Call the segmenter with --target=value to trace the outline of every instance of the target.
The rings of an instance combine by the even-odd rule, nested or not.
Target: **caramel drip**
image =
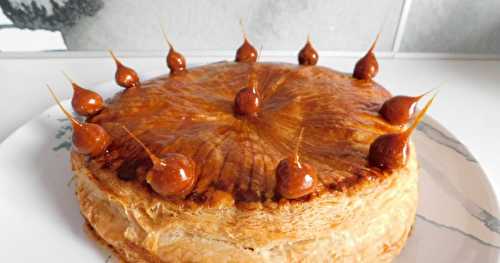
[[[300,51],[298,55],[298,61],[300,65],[316,65],[319,59],[318,54],[312,45],[309,35],[307,41],[305,45]]]
[[[380,35],[380,33],[379,33],[365,56],[363,57],[356,63],[355,68],[353,73],[353,77],[357,79],[364,80],[370,80],[375,77],[378,72],[379,68],[379,66],[377,60],[373,51],[374,51],[375,47]]]
[[[407,163],[409,151],[409,138],[417,126],[422,120],[436,96],[434,95],[427,103],[423,109],[419,113],[410,127],[403,132],[383,135],[379,136],[370,146],[368,157],[368,160],[371,166],[377,167],[383,170],[392,170],[404,167]]]
[[[125,88],[132,88],[139,87],[140,85],[140,80],[137,73],[131,68],[126,66],[120,61],[118,59],[115,55],[111,50],[108,50],[110,54],[115,62],[117,67],[115,75],[115,80],[117,84]]]
[[[136,136],[129,130],[124,126],[122,126],[122,129],[132,138],[144,149],[148,156],[151,160],[153,164],[153,166],[161,167],[162,165],[162,160],[152,153],[148,147]]]
[[[52,89],[48,87],[50,93],[53,98],[56,102],[59,107],[70,121],[72,124],[73,129],[73,133],[72,140],[75,151],[79,153],[89,155],[95,157],[100,155],[105,152],[107,148],[111,142],[111,138],[107,131],[99,125],[91,123],[82,123],[78,121],[64,108],[55,94]]]
[[[83,88],[70,78],[67,74],[63,72],[64,76],[69,80],[72,86],[73,90],[73,96],[71,101],[72,107],[77,114],[88,117],[96,114],[101,111],[104,107],[104,102],[101,96],[97,93],[88,89]]]
[[[299,164],[300,167],[300,159],[299,155],[300,145],[302,141],[303,138],[304,128],[301,128],[300,132],[299,133],[293,156],[295,157],[295,163]]]

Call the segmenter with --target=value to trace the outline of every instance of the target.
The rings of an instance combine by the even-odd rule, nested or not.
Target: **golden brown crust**
[[[275,196],[275,170],[278,163],[292,153],[300,128],[305,128],[300,154],[303,161],[315,167],[320,181],[315,190],[316,195],[349,187],[366,178],[381,176],[380,172],[369,167],[366,158],[370,144],[376,136],[390,132],[399,131],[400,127],[387,124],[378,114],[381,104],[390,96],[388,92],[373,81],[356,80],[349,75],[319,66],[308,67],[279,63],[234,63],[224,62],[190,69],[179,74],[162,76],[142,84],[141,88],[128,89],[118,94],[108,103],[107,108],[89,121],[100,124],[111,134],[113,141],[108,154],[90,161],[88,167],[95,172],[106,169],[114,173],[125,163],[129,170],[138,170],[139,179],[134,181],[138,185],[137,190],[144,189],[141,177],[151,164],[143,149],[127,135],[120,126],[124,125],[135,134],[156,154],[175,152],[183,154],[195,161],[198,180],[193,192],[188,198],[199,203],[209,203],[214,201],[213,193],[222,191],[230,194],[236,202],[270,202]],[[255,77],[258,91],[263,99],[257,117],[235,116],[233,106],[236,93],[247,85],[251,76]]]
[[[77,195],[82,213],[92,233],[110,247],[126,262],[391,262],[404,245],[415,219],[418,189],[416,156],[413,146],[409,148],[408,162],[400,169],[383,172],[369,166],[367,156],[370,145],[378,135],[401,131],[401,127],[388,124],[378,114],[380,107],[391,95],[372,80],[357,80],[348,75],[322,67],[272,63],[234,63],[222,62],[159,77],[141,84],[141,88],[128,88],[108,101],[106,109],[86,121],[100,125],[109,133],[113,141],[105,154],[97,157],[89,157],[75,152],[71,154],[72,167],[77,179]],[[145,175],[152,164],[144,149],[125,132],[124,126],[130,130],[160,159],[169,153],[178,153],[192,160],[195,165],[196,181],[192,193],[185,199],[168,199],[152,191]],[[306,196],[292,194],[294,200],[280,199],[276,192],[276,168],[279,162],[293,154],[300,128],[305,128],[299,154],[302,161],[314,170],[314,181]],[[235,95],[249,83],[255,83],[260,102],[251,114],[234,114]],[[293,185],[301,185],[299,180]]]
[[[240,209],[231,203],[217,202],[216,206],[190,206],[188,202],[178,202],[154,198],[144,198],[145,192],[136,192],[135,183],[119,180],[111,172],[102,170],[94,174],[87,168],[83,155],[72,153],[73,169],[77,176],[77,192],[82,214],[98,235],[128,262],[355,262],[391,262],[403,247],[415,219],[417,199],[417,163],[412,146],[407,166],[392,173],[381,179],[367,180],[346,192],[329,192],[305,202],[288,202],[271,205],[262,204],[256,209]],[[224,200],[227,192],[218,192],[214,195]]]

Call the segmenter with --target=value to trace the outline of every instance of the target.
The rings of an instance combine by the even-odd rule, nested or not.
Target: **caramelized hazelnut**
[[[110,50],[109,51],[109,52],[115,62],[117,67],[115,75],[115,80],[117,84],[125,88],[132,88],[139,87],[140,85],[140,81],[138,75],[133,69],[126,66],[121,62],[118,60],[114,53]]]
[[[369,153],[369,162],[371,166],[378,167],[384,170],[391,170],[399,168],[404,166],[407,162],[408,155],[409,151],[408,142],[408,136],[404,133],[396,133],[392,134],[387,134],[379,136],[370,146]]]
[[[245,38],[244,42],[238,49],[236,55],[235,61],[238,62],[256,62],[257,60],[257,50],[251,45],[249,41]]]
[[[73,90],[73,95],[71,103],[73,108],[76,113],[82,116],[90,116],[94,115],[100,111],[104,108],[104,102],[102,97],[97,93],[93,91],[84,88],[80,86],[72,80],[63,72],[67,79],[71,82]]]
[[[384,103],[378,113],[389,123],[395,125],[403,125],[407,123],[410,119],[412,114],[413,114],[416,103],[424,96],[428,93],[426,93],[416,97],[406,96],[396,96],[391,98]]]
[[[49,90],[52,96],[60,108],[67,117],[72,123],[73,131],[72,140],[75,151],[83,154],[87,154],[93,157],[95,157],[105,152],[105,151],[111,142],[111,138],[107,131],[99,125],[91,123],[82,123],[78,121],[64,108],[55,94],[49,87]]]
[[[180,53],[176,51],[171,43],[168,39],[167,35],[163,27],[164,26],[161,26],[161,30],[164,38],[169,48],[169,52],[168,52],[166,61],[171,73],[173,74],[187,70],[186,69],[186,61],[184,56]]]
[[[414,130],[421,121],[428,110],[434,99],[434,95],[419,113],[410,127],[401,133],[386,134],[380,136],[372,142],[369,149],[368,160],[370,165],[385,170],[391,170],[400,168],[406,165],[408,159],[409,149],[408,142],[409,144],[409,138]]]
[[[171,46],[169,52],[167,56],[167,65],[172,73],[174,74],[180,72],[182,72],[186,70],[186,63],[185,59],[183,55],[179,53]]]
[[[302,163],[299,159],[299,145],[302,138],[303,129],[301,129],[295,151],[294,156],[282,160],[278,165],[276,171],[277,183],[276,190],[279,194],[281,196],[288,199],[295,199],[303,197],[312,193],[315,189],[318,181],[317,172],[313,167],[306,163]]]
[[[256,116],[260,109],[260,97],[255,87],[247,87],[249,88],[244,88],[239,91],[236,95],[235,100],[235,108],[234,108],[236,113],[241,115]]]
[[[146,180],[150,184],[154,191],[164,197],[172,197],[181,196],[183,197],[190,193],[194,186],[196,178],[195,173],[195,167],[194,162],[184,155],[176,153],[169,153],[162,156],[159,164],[153,166],[148,172],[146,176]]]
[[[249,42],[245,31],[244,30],[242,21],[240,21],[241,29],[244,37],[244,41],[242,45],[238,48],[235,59],[236,62],[250,62],[252,63],[257,61],[258,53],[255,47]]]
[[[285,198],[290,199],[295,199],[311,194],[314,190],[318,180],[316,171],[313,167],[306,163],[302,163],[294,159],[296,158],[288,158],[283,160],[279,163],[276,171],[277,181],[277,192]]]
[[[79,125],[73,125],[73,133],[72,140],[76,151],[83,154],[87,154],[93,157],[97,156],[105,152],[105,151],[111,142],[111,138],[107,131],[99,125],[91,123],[79,123]]]
[[[160,195],[167,198],[183,198],[190,193],[194,186],[197,178],[195,171],[195,163],[188,157],[184,155],[176,153],[170,153],[164,154],[161,159],[155,155],[133,134],[127,128],[123,127],[123,128],[136,142],[140,144],[147,153],[152,161],[153,165],[146,173],[146,180],[153,190]]]
[[[374,53],[373,52],[377,42],[380,34],[378,34],[375,40],[365,56],[363,57],[356,63],[355,68],[353,73],[353,77],[357,79],[364,80],[370,80],[375,77],[378,72],[379,66],[376,58]]]
[[[305,45],[300,51],[298,55],[298,61],[300,65],[316,65],[319,59],[318,54],[312,45],[309,36]]]

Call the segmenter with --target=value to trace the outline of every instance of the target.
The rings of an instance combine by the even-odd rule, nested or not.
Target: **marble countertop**
[[[379,59],[380,71],[376,80],[394,94],[417,95],[434,88],[439,88],[439,94],[429,114],[452,132],[464,143],[480,162],[493,185],[498,196],[500,196],[500,153],[500,141],[497,136],[500,132],[500,60],[484,59],[446,59],[429,56],[389,56]],[[114,65],[110,58],[100,54],[91,56],[46,56],[34,58],[24,56],[0,58],[1,89],[0,104],[0,142],[17,128],[53,104],[44,85],[50,84],[62,98],[70,98],[71,88],[61,73],[62,69],[83,86],[91,87],[95,84],[112,80],[114,75]],[[133,67],[140,72],[158,71],[165,67],[163,56],[133,56],[124,59],[126,64]],[[349,55],[333,55],[325,56],[321,56],[319,64],[343,71],[350,71],[358,57]],[[198,54],[187,56],[188,63],[193,64],[212,62],[231,58],[228,54],[222,53],[218,56]],[[276,53],[262,56],[263,61],[280,61],[295,62],[295,57],[287,54]]]

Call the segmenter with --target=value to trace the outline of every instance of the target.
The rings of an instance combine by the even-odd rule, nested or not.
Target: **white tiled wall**
[[[422,52],[473,53],[493,53],[500,54],[500,0],[413,0],[405,28],[404,36],[401,45],[401,51],[412,52]]]
[[[312,35],[313,43],[322,51],[365,51],[378,32],[382,33],[378,46],[378,51],[429,52],[476,53],[493,53],[500,54],[500,0],[339,0],[178,0],[174,1],[154,0],[81,0],[85,1],[102,1],[102,8],[92,16],[82,16],[75,25],[55,28],[60,31],[69,50],[102,50],[110,48],[121,51],[164,50],[165,46],[159,27],[160,22],[166,26],[169,37],[179,50],[234,50],[241,42],[241,34],[238,20],[242,18],[249,36],[256,46],[262,46],[267,50],[298,50],[303,44],[308,33]],[[0,0],[2,2],[18,0]]]
[[[70,48],[83,49],[87,48],[98,49],[111,48],[125,50],[145,49],[160,50],[166,48],[158,27],[159,16],[167,28],[169,37],[179,48],[187,50],[232,50],[241,44],[242,38],[238,20],[242,18],[249,36],[256,46],[263,45],[266,50],[297,50],[304,44],[307,34],[311,34],[315,44],[320,50],[342,50],[349,51],[366,49],[374,39],[384,20],[386,20],[378,50],[391,50],[401,9],[401,1],[387,0],[370,1],[360,0],[343,1],[321,0],[282,1],[256,0],[216,1],[201,0],[169,1],[154,1],[154,6],[144,3],[149,1],[119,0],[107,0],[102,10],[94,17],[85,18],[75,27],[64,33]]]

